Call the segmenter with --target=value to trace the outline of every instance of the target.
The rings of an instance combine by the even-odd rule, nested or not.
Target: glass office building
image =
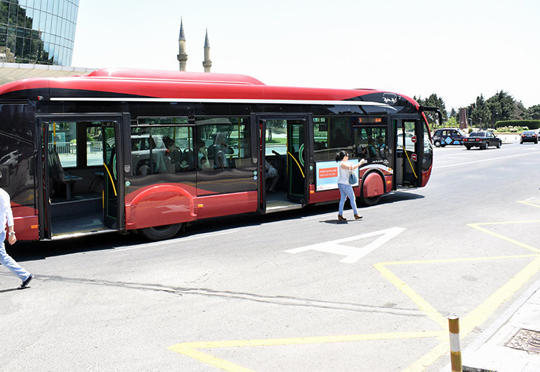
[[[0,0],[0,62],[70,66],[71,64],[78,10],[80,0]]]

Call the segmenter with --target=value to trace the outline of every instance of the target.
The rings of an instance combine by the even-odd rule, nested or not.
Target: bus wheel
[[[382,195],[380,195],[372,197],[364,197],[362,194],[360,197],[360,201],[363,206],[372,206],[378,204],[378,203],[380,200]]]
[[[172,225],[159,226],[151,227],[140,230],[141,234],[146,238],[153,241],[162,240],[168,239],[174,237],[179,231],[183,224],[170,224]]]

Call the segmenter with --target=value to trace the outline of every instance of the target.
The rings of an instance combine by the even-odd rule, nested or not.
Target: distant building
[[[71,66],[72,57],[79,4],[79,0],[0,0],[0,62],[9,63],[31,64]]]
[[[179,53],[177,56],[179,63],[179,71],[186,71],[187,62],[188,58],[186,46],[186,40],[183,25],[183,20],[181,20],[180,30],[179,35]],[[210,45],[208,36],[208,32],[206,29],[204,48],[204,59],[202,63],[205,72],[211,72],[212,62],[210,58]]]

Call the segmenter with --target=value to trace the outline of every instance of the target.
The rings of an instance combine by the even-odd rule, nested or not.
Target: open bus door
[[[309,195],[310,153],[309,130],[310,116],[301,114],[297,115],[258,115],[254,114],[252,119],[256,126],[255,130],[256,135],[256,145],[258,160],[258,179],[259,211],[264,214],[288,209],[295,209],[303,207],[308,203]]]
[[[55,114],[39,115],[37,119],[41,157],[38,157],[39,183],[39,207],[40,237],[46,239],[63,237],[100,231],[121,230],[125,228],[124,205],[124,174],[130,174],[130,127],[129,114]]]
[[[422,186],[422,165],[424,154],[424,129],[423,120],[416,114],[406,115],[393,116],[391,119],[394,136],[395,151],[394,160],[394,183],[397,188],[418,187]]]

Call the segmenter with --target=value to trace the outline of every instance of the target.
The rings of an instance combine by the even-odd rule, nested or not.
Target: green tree
[[[472,124],[477,126],[484,127],[488,127],[491,121],[491,113],[482,94],[476,98],[476,102],[470,106],[468,112],[470,112],[470,116],[472,120]]]
[[[535,120],[540,120],[540,103],[539,105],[535,105],[528,108],[527,111],[529,118]]]
[[[416,98],[415,96],[415,100],[422,106],[436,107],[442,112],[443,120],[445,123],[448,119],[448,115],[444,101],[442,98],[437,96],[438,95],[434,93],[425,99],[420,98],[422,97]],[[425,112],[427,119],[430,124],[436,123],[438,119],[438,115],[433,112]],[[441,124],[443,123],[438,123]]]
[[[487,100],[486,104],[491,114],[490,126],[494,126],[495,122],[502,120],[511,120],[514,113],[515,107],[515,101],[513,97],[508,93],[501,90]]]

